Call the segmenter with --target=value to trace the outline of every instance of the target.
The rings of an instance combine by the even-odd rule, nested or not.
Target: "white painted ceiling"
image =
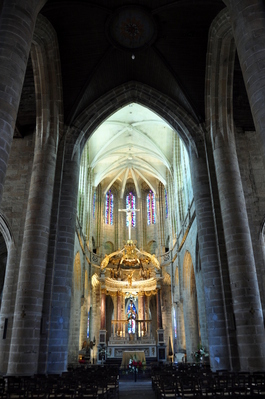
[[[157,189],[157,185],[159,181],[166,185],[166,172],[170,173],[173,153],[173,137],[174,131],[168,124],[152,111],[136,103],[132,103],[119,110],[105,121],[94,133],[88,142],[89,150],[89,163],[94,172],[94,184],[95,188],[100,182],[104,193],[109,190],[114,182],[119,183],[121,190],[121,197],[123,197],[125,186],[128,181],[133,181],[137,192],[137,197],[141,196],[140,188],[143,181],[156,193]]]

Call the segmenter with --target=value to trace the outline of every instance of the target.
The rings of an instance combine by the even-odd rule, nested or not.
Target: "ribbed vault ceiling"
[[[89,162],[94,174],[94,180],[93,185],[97,187],[100,182],[105,194],[116,181],[121,189],[121,197],[123,197],[126,184],[129,180],[134,183],[138,198],[141,197],[141,185],[145,182],[152,191],[156,193],[158,181],[166,185],[166,177],[171,169],[173,136],[174,132],[170,126],[152,111],[136,103],[131,103],[114,114],[103,123],[94,133],[88,143],[89,147]]]

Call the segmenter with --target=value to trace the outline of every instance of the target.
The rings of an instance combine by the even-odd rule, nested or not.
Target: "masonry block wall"
[[[3,200],[1,204],[1,209],[8,221],[18,248],[21,246],[23,238],[23,233],[29,190],[32,168],[35,143],[35,135],[30,134],[21,139],[14,139],[13,142],[9,159],[8,164],[6,179],[4,187]]]
[[[260,292],[263,309],[263,314],[265,307],[265,277],[264,272],[265,264],[263,243],[261,239],[261,233],[264,222],[265,208],[265,176],[264,172],[265,168],[265,162],[262,147],[262,141],[259,134],[254,131],[245,131],[238,129],[236,136],[237,153],[244,192],[252,242]]]
[[[3,300],[1,304],[1,308],[0,331],[3,331],[6,318],[7,322],[6,339],[1,339],[0,359],[2,366],[2,371],[6,373],[11,338],[13,318],[11,316],[14,312],[18,274],[23,236],[27,205],[32,168],[35,142],[35,136],[31,134],[22,139],[13,140],[7,169],[6,182],[4,188],[3,199],[1,205],[1,211],[10,227],[14,242],[12,249],[8,254],[8,262],[6,265],[5,283],[3,291]]]

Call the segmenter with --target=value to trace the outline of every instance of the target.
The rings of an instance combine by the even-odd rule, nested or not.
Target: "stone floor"
[[[128,380],[120,381],[119,383],[120,399],[155,399],[155,394],[153,390],[152,391],[151,379],[144,379],[142,380],[137,380],[136,382],[133,380]]]

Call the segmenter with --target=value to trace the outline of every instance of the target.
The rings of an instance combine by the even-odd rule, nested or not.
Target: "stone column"
[[[162,325],[162,321],[161,304],[160,293],[160,289],[158,289],[156,296],[157,312],[157,329],[161,329],[163,328]]]
[[[263,140],[265,152],[265,111],[264,107],[265,89],[265,76],[264,72],[265,56],[265,15],[264,4],[262,0],[246,0],[242,1],[234,0],[226,0],[225,2],[228,6],[235,41],[242,71],[248,96],[256,129],[261,136]]]
[[[42,320],[39,355],[38,368],[38,374],[46,374],[47,370],[48,351],[49,341],[49,332],[51,312],[52,293],[53,289],[54,275],[54,268],[55,262],[58,231],[58,221],[60,209],[60,204],[62,180],[63,173],[62,173],[64,161],[65,140],[60,141],[57,153],[57,164],[55,174],[53,194],[53,202],[51,215],[51,219],[49,241],[49,247],[47,257],[45,284],[43,297]]]
[[[102,330],[106,330],[106,293],[103,291],[101,291],[101,318],[100,329]]]
[[[88,317],[88,309],[87,300],[84,296],[82,299],[81,297],[81,306],[80,325],[80,341],[82,345],[85,342],[83,341],[87,341],[87,335]]]
[[[121,321],[121,301],[122,293],[118,291],[117,294],[117,320]],[[117,326],[118,330],[118,335],[120,335],[121,331],[121,323],[119,322]]]
[[[226,330],[226,321],[224,307],[222,283],[219,268],[219,263],[216,242],[216,237],[214,224],[213,213],[207,166],[205,158],[192,152],[190,156],[190,161],[192,182],[195,205],[198,237],[205,296],[209,350],[210,363],[213,370],[222,369],[230,369],[230,365],[228,345]]]
[[[19,105],[28,58],[31,46],[34,29],[37,16],[40,9],[45,4],[45,0],[5,0],[2,8],[0,24],[0,46],[1,50],[0,57],[0,148],[0,204],[2,200],[3,189],[7,166]]]
[[[215,161],[218,187],[228,261],[234,313],[235,317],[237,341],[240,361],[240,367],[242,371],[246,371],[261,370],[265,368],[265,344],[264,323],[252,245],[245,200],[239,168],[234,137],[230,137],[229,142],[225,141],[220,134],[213,153]]]
[[[17,255],[17,250],[13,242],[8,251],[8,258],[7,262],[6,269],[5,283],[3,289],[3,296],[1,308],[0,319],[0,326],[2,335],[0,341],[0,373],[4,375],[7,371],[11,339],[13,320],[13,313],[12,298],[14,294],[13,288],[12,289],[16,271],[15,266]],[[4,340],[3,335],[6,328]]]
[[[146,309],[145,302],[146,304],[146,297],[144,292],[143,291],[142,299],[143,315],[143,328],[142,326],[143,331],[143,335],[146,335],[146,325],[145,321],[146,317],[145,315]],[[150,332],[149,333],[150,335]]]
[[[60,205],[59,209],[58,230],[54,271],[54,278],[52,298],[49,337],[48,363],[47,370],[48,373],[60,373],[67,370],[68,350],[69,328],[72,287],[72,280],[74,256],[75,228],[76,222],[77,200],[80,161],[78,152],[72,157],[71,145],[69,145],[65,154]]]
[[[196,292],[191,293],[191,288],[189,284],[183,291],[183,305],[184,321],[185,329],[186,343],[186,347],[187,361],[190,362],[194,361],[193,356],[192,358],[192,353],[196,351],[200,342],[199,341],[198,320],[197,309]]]
[[[50,222],[53,193],[53,184],[55,172],[57,148],[53,138],[49,138],[45,144],[41,143],[37,136],[36,142],[29,195],[19,271],[13,326],[8,369],[8,374],[13,375],[21,375],[25,374],[30,375],[37,374],[38,364],[43,298],[46,270],[46,264],[49,239]]]
[[[178,352],[182,352],[184,356],[184,349],[186,349],[186,344],[185,329],[184,318],[183,307],[183,303],[180,301],[178,301],[177,304],[177,310],[176,314],[177,322],[177,350]]]

